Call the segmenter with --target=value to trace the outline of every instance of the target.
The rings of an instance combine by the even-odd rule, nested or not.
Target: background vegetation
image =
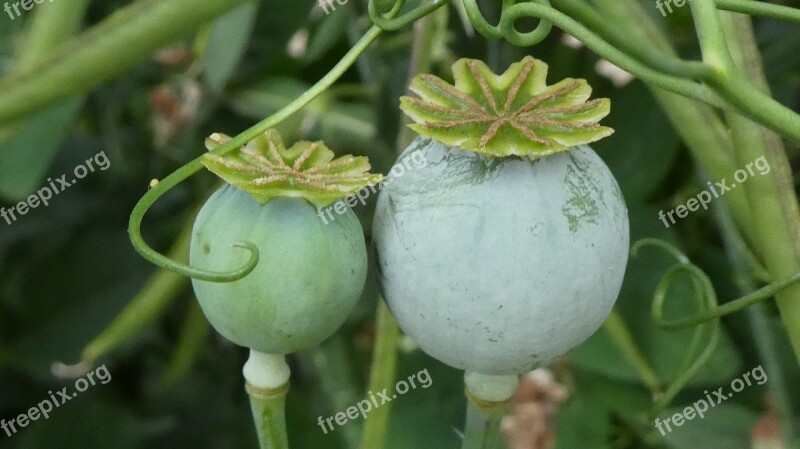
[[[7,208],[102,150],[110,157],[111,169],[93,174],[11,225],[0,220],[0,417],[11,419],[73,381],[64,377],[65,366],[86,358],[108,367],[114,380],[92,389],[10,438],[0,433],[2,448],[236,448],[257,447],[240,369],[248,355],[211,331],[197,308],[187,280],[159,272],[135,253],[126,234],[129,213],[152,179],[161,178],[203,152],[203,139],[214,131],[234,135],[293,100],[328,71],[369,26],[364,3],[354,0],[327,15],[311,0],[270,0],[241,6],[82,95],[48,108],[25,122],[0,125],[0,204]],[[553,437],[558,449],[663,448],[744,449],[771,439],[792,439],[800,400],[800,369],[772,303],[753,307],[724,319],[722,337],[711,358],[672,405],[678,409],[761,364],[770,376],[766,385],[750,388],[662,438],[643,415],[652,406],[652,393],[675,379],[694,332],[658,329],[650,317],[652,292],[671,260],[656,251],[646,251],[629,265],[614,325],[607,326],[549,370],[554,381],[542,381],[542,372],[525,382],[506,422],[513,448],[544,448]],[[617,129],[613,136],[593,145],[620,182],[630,213],[633,241],[652,236],[676,244],[710,275],[721,299],[739,297],[750,275],[731,246],[725,210],[696,212],[667,230],[658,219],[658,211],[671,209],[697,194],[711,178],[697,164],[654,95],[643,83],[598,70],[599,57],[555,31],[542,44],[526,49],[479,37],[456,8],[444,7],[428,18],[433,37],[423,50],[434,72],[447,78],[450,66],[459,56],[485,59],[497,72],[528,53],[550,64],[549,81],[570,77],[586,78],[595,89],[594,97],[611,97],[613,110],[604,123]],[[386,173],[395,159],[401,120],[397,102],[407,86],[413,36],[411,27],[382,36],[337,85],[279,127],[287,140],[324,139],[335,152],[368,155],[376,171]],[[317,417],[334,415],[366,396],[379,291],[372,275],[360,304],[342,330],[319,348],[290,358],[293,374],[287,414],[292,448],[355,448],[363,421],[353,421],[326,436],[316,424]],[[393,403],[387,449],[457,448],[464,409],[462,374],[433,360],[402,339],[397,373],[402,378],[427,368],[433,380],[432,388],[413,390]],[[753,23],[773,97],[797,111],[800,107],[800,26],[760,18]],[[151,210],[145,224],[145,237],[155,247],[179,255],[197,207],[219,182],[204,172],[177,187]],[[56,1],[16,19],[0,15],[0,74],[14,71],[29,52],[48,53],[31,38],[34,16],[68,8]],[[688,6],[663,18],[650,0],[638,3],[684,57],[700,58]],[[619,345],[619,332],[626,333],[655,375],[659,385],[647,384]],[[690,283],[681,281],[670,291],[668,313],[694,310]],[[89,1],[82,26],[92,26],[129,2]],[[102,334],[134,298],[139,311]],[[356,210],[369,234],[373,201]],[[788,142],[789,159],[797,162],[798,145]],[[486,1],[484,7],[489,17],[495,2]],[[63,41],[74,31],[65,26]]]

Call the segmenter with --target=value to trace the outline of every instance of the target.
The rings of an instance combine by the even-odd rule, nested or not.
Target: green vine
[[[652,319],[658,326],[668,330],[678,330],[695,327],[693,339],[675,380],[656,401],[651,412],[653,416],[664,410],[712,355],[719,339],[721,317],[740,311],[752,305],[772,297],[778,292],[800,281],[800,272],[731,301],[720,306],[712,282],[705,273],[677,248],[661,240],[647,238],[637,241],[632,247],[631,257],[636,257],[640,249],[647,246],[654,246],[668,253],[678,262],[669,268],[662,277],[656,287],[652,304]],[[699,306],[700,311],[694,316],[675,319],[664,319],[664,305],[675,277],[682,273],[687,274],[691,281]],[[697,357],[694,356],[703,340],[706,344]]]

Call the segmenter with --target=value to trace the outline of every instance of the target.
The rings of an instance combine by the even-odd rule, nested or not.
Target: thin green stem
[[[378,392],[386,390],[393,390],[395,386],[397,358],[397,349],[401,333],[397,323],[383,300],[379,300],[377,315],[377,335],[373,352],[373,358],[369,384],[369,391]],[[359,449],[365,449],[384,448],[388,431],[388,425],[391,412],[391,403],[387,403],[370,412],[369,418],[365,423]]]
[[[747,14],[755,16],[759,16],[781,20],[791,21],[796,23],[800,23],[800,9],[775,4],[764,1],[742,0],[715,0],[718,9]]]
[[[677,330],[671,323],[663,319],[663,309],[665,300],[675,274],[686,272],[690,277],[699,308],[703,311],[714,309],[717,305],[717,299],[711,282],[702,270],[690,262],[688,258],[678,249],[663,241],[648,238],[637,241],[632,248],[632,253],[634,257],[643,246],[655,246],[669,253],[679,262],[670,268],[662,278],[657,287],[654,296],[651,310],[653,319],[659,326],[668,329]],[[651,411],[651,416],[655,416],[668,406],[693,377],[709,359],[713,353],[719,340],[720,328],[719,318],[714,318],[696,327],[694,336],[674,381],[669,385],[663,395],[656,400]],[[695,359],[694,354],[703,342],[707,345]]]
[[[228,282],[240,279],[250,273],[258,262],[258,250],[253,244],[243,243],[239,246],[251,251],[251,257],[244,266],[229,273],[220,273],[194,268],[182,263],[177,262],[151,248],[144,240],[141,231],[141,224],[148,209],[162,196],[172,188],[198,171],[202,168],[201,157],[198,157],[172,173],[150,190],[140,199],[131,214],[129,222],[129,235],[134,247],[142,257],[160,267],[190,277],[215,282]],[[383,32],[380,28],[373,26],[330,71],[313,86],[279,111],[236,136],[224,144],[214,149],[213,153],[223,155],[243,145],[278,124],[304,107],[337,81],[355,62],[358,58],[377,38]]]
[[[716,74],[707,80],[732,104],[738,108],[742,113],[794,140],[800,143],[800,116],[791,109],[781,104],[768,95],[759,91],[749,82],[737,76],[729,76]]]
[[[506,13],[513,10],[513,6],[505,6],[501,13],[500,27],[503,32],[505,38],[514,45],[523,46],[532,46],[541,42],[549,35],[553,25],[551,21],[541,18],[535,29],[529,32],[520,32],[516,30],[515,23],[518,19],[511,16],[510,20],[505,20]],[[525,5],[533,6],[535,1],[540,6],[544,8],[551,8],[549,0],[533,0]]]
[[[672,54],[654,51],[642,40],[634,39],[622,29],[616,26],[612,27],[607,26],[608,18],[603,16],[593,7],[582,1],[576,0],[551,0],[556,8],[568,14],[573,18],[579,20],[592,31],[613,45],[654,69],[674,76],[697,79],[706,76],[709,72],[709,67],[700,61],[684,61]]]
[[[800,271],[786,278],[770,284],[734,300],[727,302],[721,306],[717,306],[688,318],[669,320],[663,319],[663,304],[666,293],[666,289],[661,290],[657,293],[656,302],[659,306],[655,315],[656,320],[661,327],[676,330],[691,327],[704,322],[740,311],[752,305],[771,298],[783,290],[800,282]],[[662,279],[662,287],[672,282],[672,278],[684,269],[674,266]]]
[[[491,25],[485,18],[476,0],[463,0],[463,4],[468,17],[474,28],[483,36],[488,39],[500,39],[504,36],[500,25]],[[503,9],[514,4],[514,0],[503,0]]]
[[[669,268],[662,277],[656,289],[653,301],[652,313],[654,321],[661,327],[671,330],[678,330],[694,326],[741,310],[753,304],[769,299],[788,287],[800,282],[800,271],[766,286],[749,294],[726,303],[722,306],[718,306],[718,301],[713,285],[703,271],[695,265],[675,247],[663,241],[650,238],[638,240],[632,247],[631,253],[634,258],[640,249],[646,246],[654,246],[670,253],[679,263]],[[699,297],[704,299],[707,304],[705,310],[691,317],[671,320],[664,319],[663,314],[664,304],[674,278],[680,273],[685,273],[691,276],[695,290]]]
[[[703,332],[696,337],[698,341],[702,339],[706,342],[706,346],[698,357],[686,367],[681,370],[675,380],[669,386],[663,395],[655,403],[651,411],[651,416],[655,416],[666,408],[705,364],[713,354],[719,340],[720,330],[720,325],[718,320],[708,323],[696,331]],[[693,349],[687,353],[687,357],[691,357],[694,351]]]
[[[637,345],[635,340],[628,327],[618,312],[614,310],[605,322],[603,327],[611,340],[625,359],[636,371],[645,385],[654,397],[662,395],[662,388],[660,380],[644,354]]]
[[[589,48],[609,61],[649,83],[653,85],[724,109],[729,107],[725,101],[716,93],[711,90],[708,86],[670,75],[654,70],[618,49],[578,22],[565,14],[549,6],[532,3],[521,3],[505,9],[501,23],[512,25],[520,19],[531,17],[543,19],[568,32],[582,42]],[[528,42],[514,40],[515,45],[528,45]]]
[[[408,25],[424,17],[445,5],[451,0],[435,0],[431,2],[424,2],[416,8],[398,17],[394,17],[405,2],[398,2],[393,10],[385,17],[380,13],[375,5],[374,0],[370,0],[368,4],[368,11],[370,18],[375,25],[386,31],[395,31]]]

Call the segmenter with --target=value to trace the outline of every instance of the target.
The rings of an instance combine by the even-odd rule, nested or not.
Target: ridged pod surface
[[[447,146],[421,136],[411,144],[397,164],[417,150],[423,153],[427,163],[396,178],[390,176],[379,196],[373,230],[384,295],[401,328],[430,355],[453,367],[485,374],[518,374],[548,364],[585,340],[598,329],[612,309],[620,289],[628,257],[629,227],[626,207],[615,179],[600,158],[586,145],[535,159],[524,157],[495,158]]]

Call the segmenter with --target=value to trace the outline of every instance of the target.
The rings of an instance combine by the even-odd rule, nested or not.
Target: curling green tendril
[[[395,31],[408,25],[426,16],[448,3],[451,0],[435,0],[429,3],[424,3],[418,7],[411,10],[400,16],[396,16],[405,4],[406,0],[397,0],[393,8],[385,15],[381,14],[374,0],[370,0],[368,7],[368,13],[373,24],[386,31]]]
[[[200,269],[175,261],[151,248],[144,240],[141,233],[141,224],[148,209],[169,190],[203,168],[200,156],[177,170],[156,185],[143,196],[132,211],[129,223],[129,233],[133,246],[142,257],[160,267],[192,278],[216,282],[232,282],[244,277],[252,271],[258,263],[259,255],[258,248],[251,243],[243,242],[237,245],[248,250],[251,255],[247,263],[242,267],[230,272],[213,272]],[[304,93],[279,111],[213,150],[215,154],[222,155],[240,147],[269,129],[274,127],[309,103],[327,89],[353,65],[357,59],[381,33],[381,29],[373,26],[353,47],[337,65],[332,68],[330,72]]]
[[[655,415],[665,408],[686,385],[702,366],[708,361],[718,342],[720,330],[720,318],[772,297],[779,291],[793,284],[800,282],[800,272],[783,279],[776,281],[749,294],[726,303],[720,306],[712,282],[700,268],[692,263],[679,249],[661,240],[647,238],[637,241],[632,247],[632,257],[635,257],[640,249],[647,246],[654,246],[670,254],[678,262],[667,270],[658,283],[654,293],[651,312],[653,320],[658,326],[668,330],[679,330],[695,327],[693,339],[678,372],[678,376],[655,403],[650,414]],[[691,281],[699,306],[699,312],[693,316],[675,319],[664,319],[664,305],[674,279],[680,274],[687,274]],[[694,355],[703,340],[708,341],[696,359]]]

